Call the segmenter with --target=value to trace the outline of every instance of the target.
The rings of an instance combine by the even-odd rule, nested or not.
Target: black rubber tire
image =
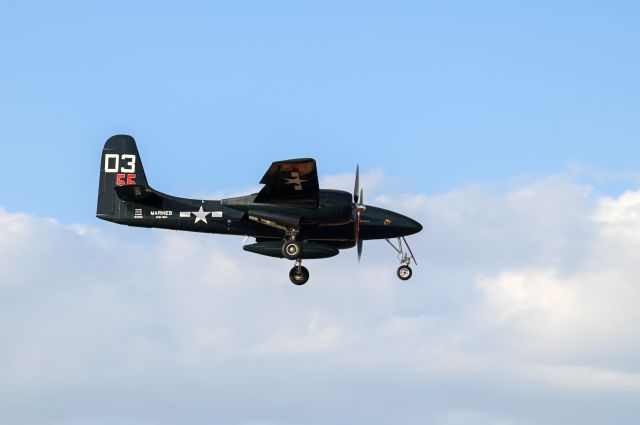
[[[403,265],[398,268],[397,273],[398,278],[404,281],[409,280],[412,276],[412,270],[409,266]]]
[[[298,241],[294,240],[284,241],[282,248],[282,254],[284,258],[291,260],[295,260],[301,257],[302,251],[302,245]]]
[[[303,266],[300,267],[300,273],[298,273],[298,267],[294,266],[291,270],[289,274],[290,279],[293,284],[298,285],[304,285],[309,279],[310,275],[308,269]]]

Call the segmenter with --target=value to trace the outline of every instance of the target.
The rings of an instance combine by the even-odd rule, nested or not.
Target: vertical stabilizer
[[[127,135],[115,135],[108,139],[103,148],[100,169],[97,209],[96,213],[97,217],[109,220],[120,217],[120,205],[123,201],[116,197],[115,186],[136,185],[148,186],[141,159],[134,138]]]

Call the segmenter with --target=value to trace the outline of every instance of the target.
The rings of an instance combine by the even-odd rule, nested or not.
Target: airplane
[[[296,261],[288,276],[295,285],[304,285],[309,279],[309,270],[302,265],[302,260],[326,258],[337,255],[340,250],[357,247],[358,261],[362,254],[364,240],[385,239],[396,251],[400,264],[396,275],[402,280],[409,280],[413,273],[409,263],[418,265],[405,237],[420,232],[423,226],[416,221],[398,213],[363,203],[363,191],[359,186],[359,165],[356,170],[354,194],[339,190],[320,189],[315,160],[310,158],[291,159],[273,162],[259,183],[264,185],[260,191],[249,195],[218,200],[187,199],[164,194],[149,186],[134,138],[128,135],[114,135],[106,141],[102,153],[96,216],[100,219],[123,225],[253,237],[256,242],[243,246],[244,251]]]

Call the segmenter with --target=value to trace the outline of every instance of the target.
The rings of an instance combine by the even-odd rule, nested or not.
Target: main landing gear
[[[295,260],[299,258],[301,254],[302,250],[302,246],[298,241],[294,240],[288,240],[283,243],[282,252],[283,256],[290,260]]]
[[[282,254],[284,258],[291,260],[295,260],[296,262],[295,266],[290,270],[289,277],[292,283],[296,285],[304,285],[309,279],[310,275],[308,269],[302,265],[302,261],[301,257],[302,251],[302,244],[295,239],[299,233],[298,229],[292,228],[287,228],[285,236],[285,240],[282,246]]]
[[[285,240],[282,247],[282,254],[284,258],[291,260],[296,260],[301,257],[302,249],[302,245],[296,239],[297,235],[299,234],[299,230],[294,228],[287,228],[285,235]]]
[[[309,279],[310,275],[308,269],[301,264],[301,260],[297,258],[296,264],[290,271],[289,276],[292,283],[296,285],[302,285],[306,283]]]
[[[404,281],[409,280],[412,276],[412,270],[409,266],[412,260],[417,265],[415,258],[409,246],[404,237],[397,237],[397,246],[392,242],[388,239],[385,239],[398,254],[398,259],[401,265],[397,270],[397,274],[398,278]],[[403,246],[403,242],[409,252],[404,252]]]

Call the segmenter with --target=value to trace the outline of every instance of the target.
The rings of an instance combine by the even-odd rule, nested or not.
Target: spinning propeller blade
[[[354,202],[355,203],[357,204],[359,201],[358,195],[359,191],[359,165],[357,165],[355,181],[354,192],[353,196]]]
[[[354,201],[354,209],[355,215],[354,219],[355,229],[355,233],[354,237],[357,247],[358,262],[360,262],[361,257],[363,248],[363,242],[360,238],[361,213],[365,208],[363,204],[363,190],[359,184],[359,165],[357,165],[353,197]]]

